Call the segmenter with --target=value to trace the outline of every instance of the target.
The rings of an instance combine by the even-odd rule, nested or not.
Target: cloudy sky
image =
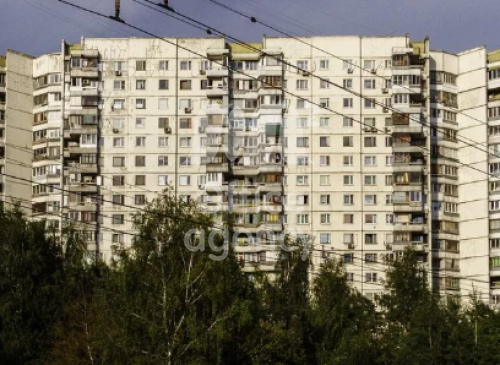
[[[498,0],[308,0],[217,0],[287,32],[297,35],[402,35],[408,32],[413,39],[429,36],[431,40],[431,48],[457,52],[485,44],[490,50],[500,48],[498,21]],[[61,38],[70,42],[78,42],[81,36],[92,37],[123,37],[143,35],[115,22],[84,13],[64,5],[56,0],[0,0],[0,54],[5,54],[6,49],[14,49],[28,54],[37,55],[58,50]],[[170,0],[170,4],[180,13],[188,15],[232,36],[247,41],[259,41],[263,33],[270,35],[279,35],[265,27],[251,22],[225,10],[207,0]],[[142,0],[122,0],[122,17],[128,22],[161,36],[205,36],[204,32],[155,12],[139,4]],[[114,7],[114,0],[67,0],[76,4],[111,15]]]

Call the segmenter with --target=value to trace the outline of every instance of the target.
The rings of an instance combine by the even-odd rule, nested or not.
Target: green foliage
[[[85,246],[75,227],[68,227],[60,237],[46,230],[43,222],[29,222],[19,210],[0,212],[0,364],[100,365],[199,364],[285,365],[294,364],[343,365],[500,364],[500,315],[479,301],[465,307],[458,298],[441,298],[428,289],[427,276],[413,251],[408,251],[388,269],[385,292],[374,302],[364,297],[346,281],[342,261],[328,260],[313,275],[307,244],[288,239],[272,277],[256,271],[251,278],[244,273],[225,235],[214,231],[211,217],[200,212],[195,205],[164,196],[151,204],[137,228],[139,233],[128,251],[117,252],[113,262],[88,261]],[[193,228],[198,231],[189,238],[190,250],[185,243],[185,234]],[[213,246],[205,242],[211,233],[216,233]],[[230,229],[232,216],[227,221]]]

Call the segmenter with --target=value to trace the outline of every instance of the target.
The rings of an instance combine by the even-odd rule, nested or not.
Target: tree
[[[11,211],[0,211],[0,363],[11,364],[44,364],[49,357],[49,330],[57,318],[61,307],[60,284],[60,275],[63,260],[61,247],[53,235],[46,234],[45,222],[28,222],[20,210],[16,208]]]
[[[377,342],[378,322],[374,304],[347,283],[341,263],[334,260],[328,260],[321,268],[317,276],[313,281],[311,318],[313,331],[313,338],[316,345],[317,360],[319,364],[375,364],[378,356]]]

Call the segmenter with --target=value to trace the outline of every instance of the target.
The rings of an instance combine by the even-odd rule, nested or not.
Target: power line
[[[207,0],[229,11],[248,19],[253,23],[258,23],[281,34],[298,41],[313,48],[344,62],[348,62],[350,60],[344,59],[321,48],[304,41],[303,40],[277,28],[277,27],[270,25],[259,20],[255,17],[247,15],[240,11],[234,9],[227,5],[223,4],[216,0]],[[381,78],[392,83],[392,79],[377,74],[373,74],[371,70],[367,70],[360,65],[354,64],[350,64],[353,66],[376,77]],[[482,124],[489,125],[485,122],[461,111],[457,110],[457,113],[465,116]],[[410,88],[403,85],[398,85],[398,86],[407,90],[413,92]]]
[[[312,76],[350,93],[358,97],[369,101],[386,109],[392,110],[399,114],[406,114],[405,112],[379,102],[372,98],[367,97],[362,94],[323,78],[297,66],[285,61],[274,55],[269,54],[247,43],[226,35],[218,31],[218,33],[236,41],[241,45],[275,59],[291,67],[303,72],[309,72],[311,76]],[[318,103],[314,103],[308,99],[299,96],[286,90],[282,87],[276,87],[257,78],[249,75],[239,70],[232,69],[233,71],[244,75],[273,87],[273,88],[281,90],[288,94],[327,110],[337,115],[345,117],[357,122],[359,124],[373,128],[365,123],[333,110]],[[431,129],[433,128],[437,130],[442,129],[446,131],[448,130],[442,127],[434,126],[427,124],[420,120],[409,117],[409,119]],[[448,159],[454,162],[478,171],[484,173],[484,171],[470,166],[470,164],[465,164],[445,156],[439,156],[437,157]],[[456,140],[461,142],[471,147],[475,148],[484,153],[489,154],[489,151],[483,150],[475,145],[456,138]],[[209,26],[189,17],[176,12],[175,14],[183,17],[184,18],[202,25],[208,28]],[[169,13],[167,13],[160,11],[160,13],[173,18],[179,19]],[[142,5],[157,11],[158,10],[140,2],[132,0]],[[374,128],[381,132],[392,137],[392,135],[380,129]],[[187,50],[190,52],[204,58],[207,58],[191,50]],[[143,0],[149,3],[153,3],[149,0]],[[211,31],[216,31],[215,29],[210,27]],[[180,46],[178,47],[186,49]],[[430,150],[424,149],[430,152]]]
[[[195,52],[185,47],[176,44],[158,36],[148,31],[142,29],[133,25],[123,22],[123,24],[127,26],[161,40],[182,49],[186,50],[191,53],[197,55],[202,58],[206,59],[208,58]],[[56,0],[58,1],[81,10],[94,14],[101,17],[107,18],[107,16],[103,14],[90,10],[74,4],[68,2],[64,0]],[[457,162],[462,165],[486,174],[491,175],[483,171],[463,163]],[[235,72],[248,76],[253,79],[258,79],[238,70],[232,70]],[[284,92],[297,97],[303,100],[308,101],[307,99],[303,98],[292,93],[284,90]],[[349,117],[343,114],[337,112],[329,108],[323,108],[324,109],[331,110],[331,112],[342,116]],[[273,88],[282,90],[284,88],[277,87],[264,82]],[[424,150],[428,151],[430,150],[420,146],[416,146]],[[444,156],[437,156],[445,159],[449,159],[458,162]],[[366,125],[366,124],[356,120],[356,122],[362,125]],[[319,104],[312,102],[309,103],[320,106]],[[354,121],[355,121],[353,118],[349,118]]]

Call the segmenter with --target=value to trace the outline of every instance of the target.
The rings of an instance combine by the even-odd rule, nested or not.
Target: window
[[[159,175],[158,178],[158,185],[160,186],[164,186],[168,185],[168,176],[166,175]]]
[[[146,176],[144,175],[136,175],[135,178],[135,185],[140,186],[145,186],[146,184]]]
[[[308,184],[308,176],[306,175],[298,175],[296,178],[296,185],[301,186],[309,185]]]
[[[123,129],[125,126],[125,119],[121,118],[117,118],[113,119],[113,128],[116,129]]]
[[[296,108],[298,109],[302,109],[306,108],[306,101],[303,99],[297,99],[297,104]]]
[[[191,90],[191,80],[180,80],[180,90]]]
[[[135,205],[145,205],[146,203],[146,199],[145,195],[135,195]]]
[[[168,164],[168,156],[158,156],[158,166],[167,166]]]
[[[191,164],[191,157],[185,156],[180,156],[179,159],[179,165],[182,166],[190,166]]]
[[[375,89],[375,80],[373,79],[365,79],[364,82],[364,88],[367,89]]]
[[[351,194],[344,194],[343,199],[343,204],[346,205],[353,205],[354,203],[354,196]]]
[[[320,219],[321,224],[328,224],[332,223],[330,221],[330,214],[326,213],[325,214],[321,214]]]
[[[352,68],[353,62],[352,64],[352,59],[347,59],[343,60],[343,70],[351,70]]]
[[[364,99],[364,107],[368,109],[373,108],[375,108],[375,99]]]
[[[166,137],[160,136],[162,137],[158,137],[158,147],[159,147],[163,148],[168,147],[168,137]]]
[[[168,70],[168,61],[166,60],[161,60],[158,65],[158,69],[164,71]]]
[[[354,234],[350,233],[344,233],[343,236],[343,243],[346,244],[353,244],[354,242]]]
[[[330,147],[330,141],[329,137],[323,136],[321,136],[320,139],[320,147]]]
[[[137,60],[136,63],[136,71],[145,71],[146,69],[146,61],[144,60]]]
[[[118,244],[120,245],[124,243],[124,234],[112,234],[112,241],[114,244]]]
[[[372,234],[365,234],[364,237],[364,243],[367,244],[377,244],[377,234],[376,234],[370,233]]]
[[[179,178],[179,185],[182,186],[187,186],[191,185],[191,176],[187,175],[180,175]]]
[[[343,82],[343,87],[347,89],[349,89],[353,87],[353,80],[351,79],[344,79]]]
[[[309,215],[307,214],[298,214],[297,217],[297,224],[309,224]]]
[[[146,164],[146,157],[144,156],[135,156],[135,166],[138,167],[144,167]]]
[[[146,145],[146,137],[141,136],[137,136],[136,139],[136,147],[145,147]]]
[[[385,185],[388,186],[392,186],[393,184],[393,175],[386,175],[385,178]]]
[[[346,253],[348,254],[343,254],[342,261],[343,263],[348,264],[352,264],[354,261],[354,255],[351,253]],[[352,281],[354,280],[349,280]]]
[[[320,156],[320,166],[330,166],[330,156]]]
[[[125,157],[113,157],[113,167],[124,167],[125,165]]]
[[[349,117],[344,116],[343,119],[343,127],[353,127],[353,119]]]
[[[180,137],[179,139],[179,143],[180,147],[191,147],[191,137]]]
[[[393,163],[393,156],[386,156],[385,162],[387,166],[391,166]]]
[[[320,117],[320,127],[328,127],[329,125],[329,118],[327,117]]]
[[[168,109],[168,98],[159,98],[158,101],[158,109],[163,110]]]
[[[321,108],[329,108],[329,98],[320,98],[320,102],[319,103]]]
[[[352,166],[353,164],[353,156],[347,155],[349,156],[343,156],[343,165],[346,166]]]
[[[136,118],[136,128],[145,128],[146,124],[145,123],[145,118]]]
[[[146,88],[146,80],[136,80],[136,90],[145,90]]]
[[[365,175],[364,178],[364,185],[367,186],[371,186],[376,185],[376,175]]]
[[[180,70],[191,70],[191,61],[181,61],[180,64]]]
[[[146,99],[142,98],[137,98],[136,101],[136,109],[145,109],[146,107]]]
[[[320,175],[320,185],[324,186],[329,185],[330,185],[330,175]]]
[[[307,128],[308,126],[308,118],[297,118],[296,122],[297,128]]]
[[[298,156],[297,159],[297,165],[300,166],[305,166],[309,165],[309,160],[308,156]]]
[[[191,121],[191,119],[189,118],[181,118],[179,121],[179,128],[182,129],[188,129],[192,128]]]
[[[158,119],[158,128],[162,128],[162,129],[169,126],[169,118],[161,117],[159,118]]]
[[[365,282],[370,283],[376,283],[377,281],[377,273],[365,273]]]
[[[372,194],[366,194],[365,197],[364,202],[365,200],[365,205],[376,205],[377,203],[377,196]]]
[[[363,68],[367,70],[374,70],[375,68],[375,61],[373,60],[364,60],[363,64],[364,66]]]
[[[343,215],[343,223],[346,224],[354,224],[354,214],[348,213],[344,214]]]
[[[112,197],[112,201],[113,205],[123,205],[125,200],[125,196],[123,195],[113,195]]]
[[[353,106],[353,98],[343,98],[343,107],[346,108],[352,108]]]
[[[97,145],[97,135],[93,134],[82,134],[80,139],[80,143],[83,145]]]
[[[297,68],[298,68],[302,70],[308,70],[308,61],[306,60],[301,60],[297,61]]]
[[[353,185],[353,175],[343,175],[343,185],[347,185],[348,186]]]
[[[353,147],[353,137],[351,136],[343,136],[343,147]]]
[[[376,147],[376,137],[364,137],[364,147]]]
[[[159,79],[159,84],[158,89],[161,90],[168,90],[169,88],[169,81],[165,79],[161,79],[160,81]]]
[[[320,70],[328,70],[329,68],[329,60],[320,60]]]
[[[394,214],[386,214],[386,224],[394,224],[395,220],[394,218]]]
[[[309,147],[309,137],[297,137],[296,146],[299,147]]]
[[[113,214],[112,217],[112,223],[113,225],[124,224],[124,215],[122,214]]]
[[[320,236],[320,244],[331,244],[331,235],[328,233],[321,233]]]
[[[115,91],[120,90],[125,90],[125,81],[123,80],[114,80],[113,83],[113,88]]]
[[[320,79],[320,89],[329,89],[330,87],[330,81],[327,79]]]
[[[372,128],[376,127],[375,118],[370,117],[368,118],[364,118],[364,125],[367,127],[374,127]]]
[[[113,186],[123,186],[125,183],[125,176],[119,175],[114,175],[112,178],[112,182]]]
[[[297,80],[296,83],[296,89],[299,90],[307,90],[308,88],[308,80]]]
[[[377,215],[375,214],[365,214],[365,224],[376,224],[377,222]]]
[[[377,165],[377,161],[376,156],[365,156],[364,159],[364,165],[367,166],[375,166]]]
[[[320,195],[320,204],[327,205],[325,204],[330,204],[330,195]]]
[[[121,148],[124,147],[125,143],[125,138],[123,137],[114,137],[113,140],[113,147]]]

